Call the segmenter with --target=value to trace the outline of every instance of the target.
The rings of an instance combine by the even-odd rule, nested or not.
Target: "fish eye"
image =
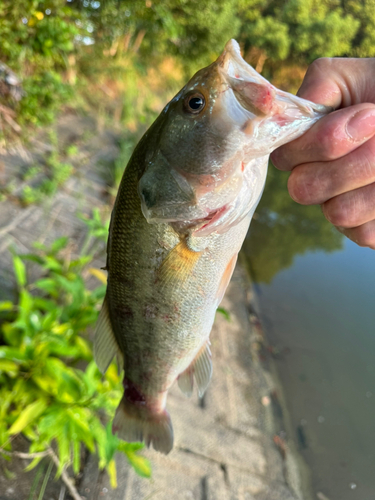
[[[205,106],[205,99],[203,95],[199,93],[193,93],[195,94],[190,94],[186,96],[184,100],[184,104],[185,110],[189,112],[189,113],[196,114],[200,113],[204,108]]]

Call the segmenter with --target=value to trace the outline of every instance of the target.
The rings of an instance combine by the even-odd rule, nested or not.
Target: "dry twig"
[[[41,457],[45,457],[49,456],[57,468],[61,467],[60,466],[60,462],[57,456],[54,451],[50,448],[44,452],[28,453],[18,452],[16,451],[10,452],[0,447],[0,453],[7,456],[20,458],[25,459],[32,459]],[[84,500],[78,492],[75,486],[71,477],[63,470],[61,474],[61,479],[64,483],[69,491],[70,494],[74,500]]]

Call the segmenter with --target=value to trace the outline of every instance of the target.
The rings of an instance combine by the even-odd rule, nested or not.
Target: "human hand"
[[[336,110],[320,120],[307,132],[299,138],[277,149],[271,156],[272,161],[279,170],[291,171],[288,183],[289,196],[302,205],[320,204],[325,217],[340,231],[359,245],[375,249],[375,86],[374,82],[375,68],[375,59],[359,59],[323,58],[315,61],[309,68],[298,94],[299,96],[314,102],[331,106]]]

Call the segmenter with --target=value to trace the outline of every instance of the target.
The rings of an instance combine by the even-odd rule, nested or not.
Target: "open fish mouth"
[[[330,110],[324,106],[318,105],[277,89],[258,73],[242,58],[239,45],[234,39],[226,44],[224,51],[214,63],[198,72],[167,106],[164,111],[172,115],[171,126],[160,131],[159,137],[165,141],[149,162],[146,170],[139,182],[138,190],[141,200],[142,212],[149,223],[175,223],[182,227],[196,227],[196,236],[205,236],[214,231],[222,233],[254,211],[263,189],[269,154],[279,146],[301,135],[318,119]]]
[[[264,154],[270,153],[280,144],[285,142],[285,137],[291,133],[291,128],[296,129],[303,122],[311,122],[311,118],[318,113],[322,115],[330,111],[328,107],[314,103],[278,89],[270,83],[242,58],[239,44],[233,39],[227,43],[223,52],[217,61],[221,60],[222,74],[238,103],[242,111],[246,110],[250,115],[242,127],[242,131],[256,138],[259,133],[268,133],[273,137],[268,146],[269,150],[267,152],[265,141],[260,141]],[[255,146],[253,158],[258,154]]]

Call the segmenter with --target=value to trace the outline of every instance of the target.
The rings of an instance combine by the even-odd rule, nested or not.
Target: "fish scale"
[[[260,76],[241,57],[238,45],[232,40],[227,44],[223,53],[212,65],[199,71],[167,105],[137,146],[124,172],[112,214],[107,251],[108,282],[106,295],[96,328],[94,351],[96,361],[101,371],[105,372],[115,354],[124,370],[124,394],[114,417],[113,429],[123,440],[142,441],[167,454],[173,448],[173,428],[166,407],[167,393],[175,381],[186,395],[191,395],[195,384],[201,397],[210,382],[212,370],[209,336],[217,309],[233,272],[237,257],[265,183],[269,153],[279,145],[300,135],[329,110],[323,107],[278,90]]]

